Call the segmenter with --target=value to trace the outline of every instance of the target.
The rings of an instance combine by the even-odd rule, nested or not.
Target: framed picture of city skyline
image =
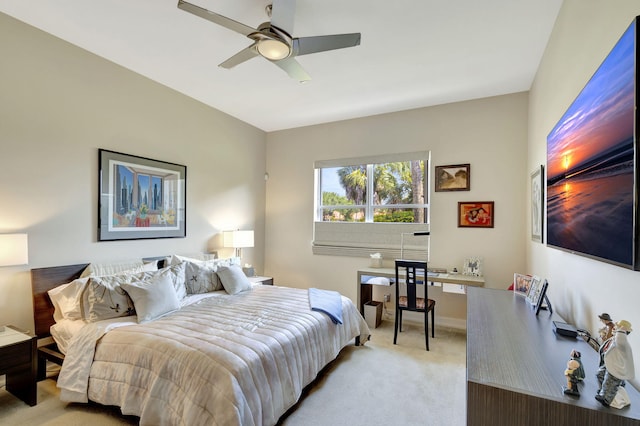
[[[98,241],[142,239],[151,238],[186,238],[186,166],[107,150],[99,149],[99,176]]]

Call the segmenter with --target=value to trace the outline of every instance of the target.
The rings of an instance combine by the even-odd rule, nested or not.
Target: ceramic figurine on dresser
[[[603,327],[598,330],[600,338],[600,342],[603,342],[609,339],[613,334],[613,330],[615,326],[614,322],[608,313],[603,313],[598,316],[603,325]]]
[[[564,374],[565,374],[567,381],[567,386],[563,388],[563,392],[568,395],[581,396],[578,387],[578,383],[585,379],[585,374],[581,359],[581,353],[573,349],[570,355],[570,359],[567,363],[567,367]]]
[[[599,349],[600,359],[600,363],[597,375],[600,388],[595,397],[600,403],[608,407],[622,408],[630,403],[629,397],[624,387],[626,381],[634,378],[635,374],[632,350],[628,342],[627,337],[633,329],[630,321],[622,320],[615,323],[613,331],[613,336],[603,342]]]

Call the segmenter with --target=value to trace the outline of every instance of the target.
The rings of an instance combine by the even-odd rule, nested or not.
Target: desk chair
[[[435,300],[428,298],[427,271],[427,263],[423,261],[403,260],[395,260],[396,295],[395,325],[394,336],[394,345],[397,341],[397,335],[402,326],[402,311],[424,312],[424,319],[426,350],[429,351],[428,322],[428,313],[431,312],[431,331],[432,337],[434,337],[435,315]],[[416,278],[419,271],[424,275],[424,298],[417,297],[416,285],[419,285]],[[400,286],[406,287],[406,295],[400,295]],[[404,278],[401,277],[404,270]]]

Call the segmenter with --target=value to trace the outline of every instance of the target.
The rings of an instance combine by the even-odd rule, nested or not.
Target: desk
[[[358,292],[358,304],[360,312],[364,314],[364,304],[368,302],[372,301],[372,285],[391,285],[395,279],[395,268],[362,268],[357,271]],[[427,281],[433,283],[451,284],[461,286],[484,286],[485,281],[483,277],[454,274],[440,273],[436,275],[429,274]],[[363,277],[366,276],[386,278],[392,280],[371,280],[363,283]],[[460,292],[458,291],[450,291],[453,292]]]
[[[631,400],[631,405],[620,410],[603,406],[594,399],[598,385],[595,375],[599,364],[599,355],[583,339],[563,337],[555,334],[552,327],[552,320],[564,321],[559,315],[541,311],[537,317],[524,298],[505,290],[470,288],[467,303],[467,425],[519,426],[558,425],[640,425],[640,394],[628,382],[626,388]],[[581,394],[579,398],[562,394],[562,387],[566,382],[564,371],[571,352],[574,348],[580,352],[586,376],[579,388]]]

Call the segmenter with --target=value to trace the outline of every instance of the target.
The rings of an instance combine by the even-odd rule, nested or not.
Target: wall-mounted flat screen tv
[[[638,144],[636,130],[637,120],[636,101],[638,93],[636,85],[637,37],[638,17],[636,17],[606,58],[550,133],[547,140],[547,245],[636,270],[640,267],[638,260],[637,174],[635,161]]]

